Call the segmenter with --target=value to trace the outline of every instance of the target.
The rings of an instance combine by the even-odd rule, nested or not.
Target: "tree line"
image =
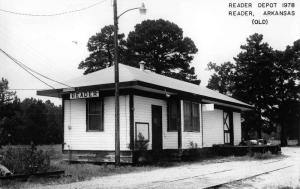
[[[42,100],[38,100],[34,98],[26,98],[22,101],[17,97],[15,92],[9,90],[8,85],[8,81],[2,77],[0,84],[0,145],[13,144],[29,144],[33,142],[35,144],[61,144],[62,142],[63,129],[62,124],[62,110],[61,106],[57,106],[49,100],[43,102]]]

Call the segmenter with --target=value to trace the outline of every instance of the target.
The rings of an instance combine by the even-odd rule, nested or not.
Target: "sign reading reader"
[[[77,99],[88,98],[92,98],[99,97],[99,91],[87,91],[85,92],[78,92],[70,93],[70,99]]]

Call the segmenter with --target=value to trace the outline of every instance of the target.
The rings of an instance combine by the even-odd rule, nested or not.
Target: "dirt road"
[[[243,187],[256,188],[261,188],[273,185],[277,188],[276,186],[300,186],[300,148],[283,148],[282,151],[288,157],[279,159],[278,159],[243,161],[236,161],[213,163],[205,165],[198,163],[168,168],[164,168],[147,172],[131,173],[98,178],[92,180],[68,184],[45,186],[41,188],[55,188],[59,189],[80,188],[157,188],[205,188],[209,187],[232,188],[239,188]]]

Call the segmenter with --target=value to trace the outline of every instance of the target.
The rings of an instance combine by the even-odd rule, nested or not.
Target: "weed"
[[[137,140],[135,142],[135,150],[142,151],[144,151],[148,149],[148,147],[149,141],[144,139],[146,138],[141,134],[143,133],[139,133],[138,136]]]
[[[275,155],[274,155],[270,153],[272,152],[268,151],[264,153],[254,153],[253,156],[254,159],[261,159],[262,160],[274,158]]]
[[[49,155],[45,152],[41,150],[37,150],[37,148],[33,145],[30,147],[16,147],[18,148],[8,147],[3,153],[3,157],[0,163],[1,164],[8,168],[9,170],[15,174],[30,174],[39,172],[43,172],[49,169],[50,165],[50,159]]]
[[[190,149],[197,149],[198,148],[198,144],[193,142],[194,141],[190,141],[189,146]]]

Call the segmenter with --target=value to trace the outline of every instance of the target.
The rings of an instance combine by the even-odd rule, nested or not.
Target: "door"
[[[152,150],[154,151],[158,151],[162,150],[162,106],[152,105]]]
[[[229,111],[224,111],[223,114],[223,119],[224,135],[224,144],[228,144],[233,145],[233,113]]]

